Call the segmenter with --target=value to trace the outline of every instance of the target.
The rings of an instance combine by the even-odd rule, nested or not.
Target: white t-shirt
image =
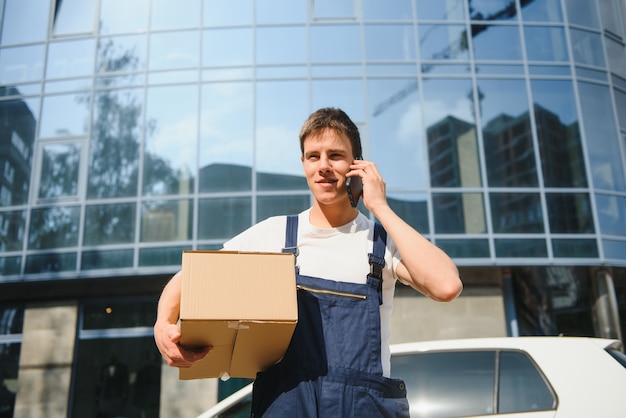
[[[310,208],[298,214],[298,243],[299,253],[297,260],[300,274],[343,282],[364,283],[370,270],[368,255],[373,249],[373,239],[374,223],[361,213],[351,222],[337,228],[318,228],[310,224],[309,219]],[[223,244],[225,250],[238,251],[281,252],[285,245],[286,216],[275,216],[262,221]],[[381,351],[383,375],[389,377],[390,373],[390,354],[389,347],[391,314],[396,280],[396,268],[401,258],[392,240],[388,236],[386,242],[385,265],[383,272],[383,303],[380,307],[381,325]]]

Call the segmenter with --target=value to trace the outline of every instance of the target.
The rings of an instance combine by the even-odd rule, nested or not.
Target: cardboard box
[[[180,368],[179,379],[193,379],[213,377],[239,377],[254,378],[257,372],[272,366],[282,358],[289,344],[297,322],[297,306],[294,255],[286,253],[263,253],[216,251],[184,251],[182,258],[182,281],[180,315],[181,345],[188,347],[213,346],[213,348],[203,360],[197,362],[190,368]]]

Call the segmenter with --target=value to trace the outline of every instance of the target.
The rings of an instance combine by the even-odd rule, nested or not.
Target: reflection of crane
[[[472,5],[472,0],[469,0],[470,20],[490,21],[511,18],[517,14],[514,0],[512,0],[502,9],[492,14],[485,17],[480,11],[474,12]],[[373,112],[374,117],[378,116],[394,105],[418,89],[417,81],[412,81],[406,86],[376,106]],[[432,59],[441,59],[454,58],[469,48],[468,42],[467,31],[462,31],[458,42],[454,42],[449,45],[438,52],[432,55]],[[489,28],[489,24],[471,24],[470,27],[472,38]],[[434,64],[426,64],[422,66],[422,73],[428,73],[434,66]],[[426,31],[419,41],[421,46],[431,33],[432,29]],[[521,9],[536,0],[520,0]],[[479,100],[485,98],[483,94],[479,91]],[[456,5],[463,4],[460,1]]]

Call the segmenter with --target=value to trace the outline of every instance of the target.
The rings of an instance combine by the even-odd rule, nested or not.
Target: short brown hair
[[[331,129],[348,137],[351,143],[354,157],[362,157],[362,147],[358,128],[345,112],[340,109],[328,107],[319,109],[310,115],[303,125],[299,134],[300,146],[302,154],[304,154],[304,142],[307,137],[321,132],[326,129]]]

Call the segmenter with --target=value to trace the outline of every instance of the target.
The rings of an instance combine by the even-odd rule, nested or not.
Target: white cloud
[[[256,166],[258,171],[297,175],[303,175],[298,137],[299,131],[290,129],[284,126],[274,125],[261,128],[258,132],[257,141],[257,151]]]

